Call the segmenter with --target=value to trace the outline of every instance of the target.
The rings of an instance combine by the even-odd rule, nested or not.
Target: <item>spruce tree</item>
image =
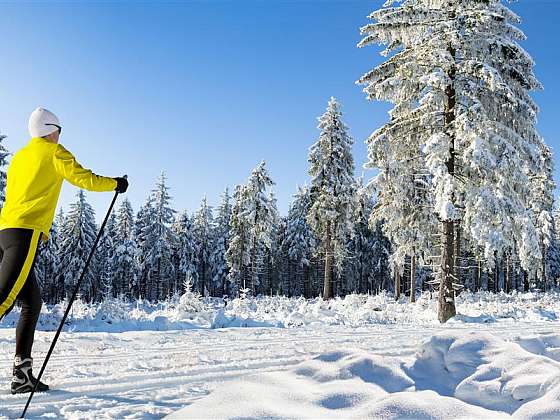
[[[401,184],[415,182],[409,176],[407,163],[411,157],[402,150],[416,150],[417,165],[428,178],[424,203],[430,204],[441,235],[438,275],[440,282],[438,316],[441,323],[455,315],[453,283],[458,283],[456,234],[458,225],[473,246],[481,249],[489,268],[510,249],[516,248],[524,270],[541,264],[542,258],[537,221],[539,213],[550,209],[531,206],[543,177],[547,196],[550,192],[550,179],[543,166],[547,150],[535,127],[538,110],[529,92],[542,87],[533,74],[533,61],[517,42],[525,38],[517,27],[520,19],[499,0],[388,0],[382,8],[369,16],[374,22],[362,28],[363,39],[359,46],[384,44],[388,47],[382,52],[389,59],[359,79],[369,99],[393,102],[389,121],[369,138],[369,166],[379,169],[380,173],[376,180],[381,207],[389,205],[393,199],[406,201],[407,195],[400,195],[407,187]]]
[[[135,243],[133,239],[134,217],[132,207],[128,199],[129,198],[125,198],[118,209],[116,217],[116,233],[114,239],[114,251],[111,259],[112,269],[114,294],[117,296],[123,296],[129,298],[135,296],[134,292],[137,288],[138,275],[137,273],[136,256],[137,252]]]
[[[86,260],[95,240],[97,229],[94,210],[86,200],[85,194],[83,190],[79,190],[76,195],[77,201],[71,204],[60,230],[60,266],[64,268],[63,277],[66,296],[70,295],[74,289],[77,281],[84,267]],[[88,301],[92,301],[99,298],[99,283],[93,268],[99,265],[99,258],[97,253],[95,253],[90,266],[85,274],[83,283],[80,288],[79,293]]]
[[[228,285],[229,295],[233,296],[238,294],[240,290],[245,290],[248,288],[247,279],[247,269],[250,259],[250,242],[249,225],[245,211],[247,194],[245,185],[239,185],[234,188],[233,203],[229,229],[229,242],[226,254],[226,261],[229,269],[228,276]]]
[[[193,286],[193,282],[196,282],[198,275],[198,251],[193,222],[185,210],[177,216],[171,228],[174,235],[175,240],[173,248],[173,257],[175,269],[175,283],[173,288],[174,292],[187,292],[182,288],[187,280],[191,282],[190,285]]]
[[[353,142],[347,131],[347,127],[343,122],[339,104],[336,99],[330,98],[325,114],[320,117],[318,127],[321,132],[318,141],[311,147],[308,160],[310,164],[309,173],[311,177],[310,190],[311,205],[308,216],[308,222],[318,239],[324,258],[324,269],[323,298],[328,299],[333,298],[333,278],[334,264],[341,269],[346,252],[346,244],[351,231],[351,209],[353,201],[354,187],[354,162],[351,149]]]
[[[298,295],[303,295],[308,298],[311,297],[309,269],[311,259],[315,249],[316,243],[315,237],[307,221],[307,216],[310,206],[309,187],[300,187],[294,197],[294,199],[290,206],[286,222],[286,231],[282,246],[285,250],[287,254],[290,274],[288,276],[292,285],[291,289],[293,294]]]
[[[228,293],[227,288],[227,280],[228,270],[226,258],[226,253],[229,246],[229,228],[232,210],[230,202],[230,197],[228,188],[226,188],[221,197],[221,202],[216,210],[216,214],[214,233],[214,242],[211,257],[211,276],[213,288],[218,296],[222,296]]]
[[[197,258],[198,268],[198,291],[203,296],[207,296],[211,289],[211,256],[213,248],[213,219],[212,208],[208,204],[206,197],[204,197],[199,208],[194,215],[194,229],[196,245],[198,254]]]

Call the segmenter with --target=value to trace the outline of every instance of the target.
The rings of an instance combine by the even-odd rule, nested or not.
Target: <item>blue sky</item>
[[[0,12],[2,35],[0,62],[0,132],[9,136],[5,143],[11,152],[23,146],[28,140],[26,125],[29,113],[40,104],[58,114],[64,127],[61,141],[83,164],[98,173],[111,176],[127,173],[132,183],[128,195],[137,211],[162,170],[166,171],[175,209],[194,211],[205,194],[214,206],[223,188],[244,182],[252,169],[264,158],[268,163],[282,213],[286,212],[296,186],[307,181],[307,149],[317,139],[316,118],[322,114],[330,96],[336,96],[343,105],[346,121],[355,140],[355,157],[358,175],[366,158],[365,138],[387,119],[388,105],[368,102],[354,81],[382,60],[375,48],[357,49],[359,27],[367,23],[366,16],[384,2],[355,0],[261,0],[210,0],[163,2],[23,2],[3,3]],[[537,62],[536,72],[546,89],[534,95],[542,109],[538,129],[553,149],[560,150],[558,107],[559,98],[558,67],[560,52],[555,27],[560,11],[560,0],[521,0],[511,7],[524,18],[522,28],[529,38],[523,45]],[[110,200],[110,194],[88,193],[100,218]],[[65,207],[74,199],[75,188],[66,184],[59,203]]]

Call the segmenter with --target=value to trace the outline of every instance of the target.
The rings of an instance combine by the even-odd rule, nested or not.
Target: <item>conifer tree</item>
[[[411,157],[402,151],[411,149],[417,152],[418,168],[424,168],[429,180],[424,203],[429,203],[435,214],[441,237],[438,275],[440,282],[438,317],[443,323],[455,314],[453,283],[462,282],[456,276],[456,234],[458,225],[473,246],[481,249],[489,267],[511,249],[516,248],[522,267],[527,270],[543,261],[537,219],[541,211],[549,209],[531,205],[543,177],[548,179],[543,185],[546,191],[551,185],[543,165],[547,149],[535,128],[537,108],[529,92],[542,87],[533,74],[533,61],[517,42],[525,38],[517,27],[520,19],[499,0],[388,0],[382,8],[369,16],[374,21],[362,28],[363,39],[359,45],[386,44],[383,54],[389,59],[359,79],[369,99],[393,102],[389,121],[369,138],[369,166],[381,170],[376,180],[381,207],[390,205],[393,199],[406,201],[407,196],[398,194],[408,188],[402,183],[411,183],[408,161]]]
[[[213,247],[213,219],[212,208],[208,204],[206,197],[204,197],[199,208],[194,216],[194,229],[197,252],[198,274],[198,287],[199,293],[203,296],[207,296],[211,288],[211,259]]]
[[[289,269],[291,273],[289,277],[293,287],[293,294],[310,297],[310,283],[309,269],[310,263],[316,244],[314,235],[307,221],[307,216],[310,206],[309,187],[299,187],[290,206],[286,222],[286,232],[282,246],[285,250],[287,254],[287,262],[290,266]]]
[[[175,272],[175,279],[174,292],[187,292],[181,289],[188,279],[190,286],[194,286],[193,282],[195,282],[198,276],[198,252],[197,243],[195,235],[193,223],[187,212],[185,211],[177,216],[172,226],[172,230],[174,235],[175,241],[173,249]]]
[[[325,114],[320,117],[318,127],[321,132],[318,141],[311,147],[308,160],[310,164],[309,173],[311,177],[310,189],[311,205],[308,216],[308,221],[318,240],[325,259],[324,268],[323,297],[328,300],[333,297],[333,262],[341,269],[346,252],[346,244],[351,231],[351,210],[353,199],[354,179],[354,163],[351,150],[353,141],[347,132],[347,127],[343,122],[339,104],[336,99],[330,98]]]
[[[227,280],[228,270],[226,258],[226,253],[229,246],[229,228],[232,210],[230,202],[230,197],[228,188],[226,188],[222,195],[221,200],[216,212],[216,216],[214,234],[214,244],[211,257],[211,270],[213,287],[219,297],[228,293],[227,288]]]
[[[116,233],[114,239],[114,246],[113,255],[111,259],[113,279],[113,288],[116,296],[122,296],[130,298],[135,296],[134,291],[137,290],[138,272],[137,274],[136,256],[137,250],[133,239],[134,217],[132,207],[127,197],[122,202],[117,212],[116,219]]]
[[[68,297],[71,294],[84,267],[86,260],[95,240],[97,229],[94,210],[86,200],[84,190],[79,190],[76,195],[77,201],[71,204],[60,230],[60,266],[64,268],[63,276],[64,282],[64,289]],[[93,301],[99,297],[99,284],[96,273],[91,269],[99,265],[99,258],[96,252],[92,259],[91,265],[85,274],[84,279],[79,292],[87,301]]]

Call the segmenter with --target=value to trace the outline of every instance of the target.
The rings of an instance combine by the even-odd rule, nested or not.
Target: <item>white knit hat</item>
[[[28,128],[31,137],[43,137],[48,135],[56,131],[61,126],[59,121],[57,117],[51,112],[41,107],[39,107],[33,111],[29,119]]]

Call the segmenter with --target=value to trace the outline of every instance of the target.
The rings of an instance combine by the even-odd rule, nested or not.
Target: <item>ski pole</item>
[[[95,250],[115,203],[119,193],[115,192],[113,199],[94,242],[80,276],[64,314],[50,347],[31,393],[24,408],[21,418],[25,418],[26,413],[44,371],[56,344],[72,305],[76,297]]]

